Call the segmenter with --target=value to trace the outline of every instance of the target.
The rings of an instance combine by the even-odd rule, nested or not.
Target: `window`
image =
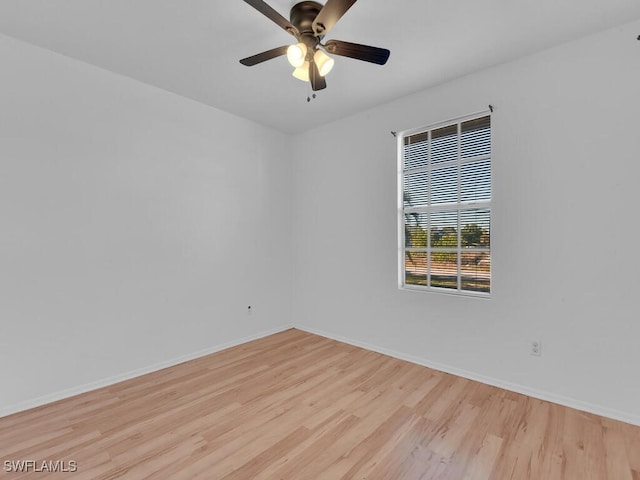
[[[399,254],[399,287],[404,288],[474,295],[489,295],[491,286],[490,224],[491,220],[491,118],[488,112],[429,127],[398,134],[399,168]]]

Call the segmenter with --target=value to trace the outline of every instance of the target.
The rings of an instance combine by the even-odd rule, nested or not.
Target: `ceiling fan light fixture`
[[[309,66],[310,66],[308,61],[304,61],[302,65],[298,67],[293,71],[292,75],[296,78],[302,81],[307,82],[310,80],[309,75]]]
[[[304,63],[306,58],[307,52],[307,46],[303,43],[299,43],[294,45],[289,46],[287,50],[287,58],[289,62],[293,67],[297,68],[301,67]]]
[[[322,51],[318,49],[314,55],[314,60],[318,68],[319,74],[323,77],[329,73],[332,69],[334,64],[334,59],[329,56]]]
[[[380,65],[385,65],[391,52],[387,49],[332,39],[321,43],[329,32],[357,0],[326,0],[324,5],[316,1],[297,1],[290,9],[289,19],[285,18],[269,5],[267,0],[244,0],[244,1],[296,39],[296,45],[286,44],[240,60],[241,64],[250,67],[274,58],[286,55],[290,64],[294,67],[293,76],[310,84],[313,92],[327,88],[325,77],[333,69],[334,59],[327,54],[338,56],[347,57]]]

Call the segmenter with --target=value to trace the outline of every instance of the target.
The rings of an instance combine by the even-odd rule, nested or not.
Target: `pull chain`
[[[308,84],[308,93],[307,100],[308,104],[312,99],[316,99],[316,93],[311,94],[311,85],[309,81]]]

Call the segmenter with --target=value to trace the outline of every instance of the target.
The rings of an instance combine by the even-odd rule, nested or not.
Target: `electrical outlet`
[[[250,315],[251,315],[252,311],[252,307],[250,304],[247,308],[247,314]]]
[[[542,346],[541,341],[537,340],[532,340],[530,346],[530,355],[535,356],[541,356],[542,352]]]

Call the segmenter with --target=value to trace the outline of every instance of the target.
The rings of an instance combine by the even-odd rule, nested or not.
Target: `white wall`
[[[0,296],[0,415],[138,372],[285,327],[291,323],[291,193],[290,138],[250,122],[142,84],[5,37],[0,37]]]
[[[300,327],[493,383],[640,424],[640,366],[638,295],[640,265],[637,185],[640,178],[640,140],[638,117],[640,110],[640,22],[636,22],[433,88],[300,135],[294,140],[294,150],[305,152],[294,160],[294,319]],[[485,109],[490,102],[497,107],[492,119],[494,136],[492,249],[493,257],[493,292],[490,300],[397,290],[396,285],[396,142],[389,132],[420,126]],[[544,353],[540,359],[528,354],[531,339],[542,339]],[[307,149],[316,137],[329,141],[326,149]]]

